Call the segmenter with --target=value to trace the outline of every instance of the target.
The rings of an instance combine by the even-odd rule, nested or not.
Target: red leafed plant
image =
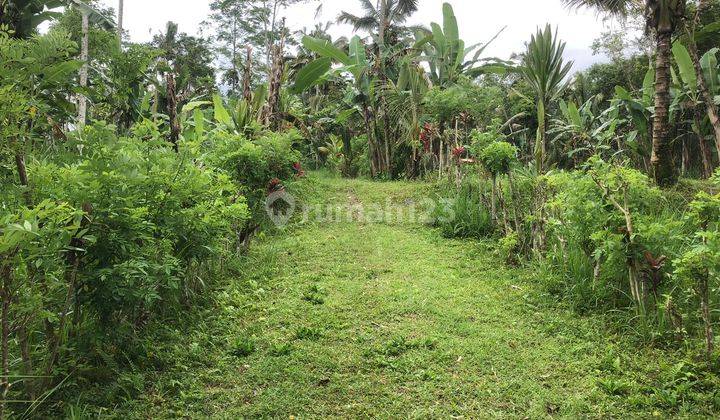
[[[650,288],[653,293],[657,293],[657,291],[662,281],[662,270],[668,257],[664,256],[655,257],[651,252],[645,250],[644,255],[647,265],[647,269],[648,279],[650,283]]]
[[[305,172],[302,168],[302,166],[300,162],[295,162],[293,165],[293,169],[294,169],[298,178],[304,177],[306,173]]]
[[[268,192],[269,194],[275,192],[280,191],[284,189],[284,187],[281,180],[277,178],[273,178],[269,183],[268,188]]]
[[[423,144],[424,152],[429,153],[431,152],[432,144],[432,139],[434,135],[436,130],[434,126],[430,123],[425,123],[422,130],[420,134],[420,140]]]
[[[466,152],[467,151],[465,147],[464,146],[460,146],[453,149],[452,154],[454,159],[458,160],[462,158],[462,157]]]

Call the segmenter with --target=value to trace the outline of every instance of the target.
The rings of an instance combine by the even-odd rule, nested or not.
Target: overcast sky
[[[537,26],[549,23],[559,27],[560,36],[567,42],[566,57],[575,61],[577,70],[586,68],[594,62],[603,61],[603,57],[593,56],[590,45],[610,23],[606,23],[591,10],[569,11],[562,6],[560,0],[506,0],[502,1],[480,0],[450,0],[458,19],[461,36],[469,45],[490,39],[500,28],[507,25],[507,29],[487,51],[486,55],[507,58],[514,52],[521,52]],[[199,25],[209,14],[209,0],[125,0],[125,26],[133,41],[148,41],[154,33],[163,30],[168,19],[177,22],[181,31],[191,34],[197,34]],[[362,13],[357,0],[312,0],[304,4],[294,6],[285,12],[289,26],[293,29],[312,27],[318,22],[333,21],[342,10],[357,14]],[[408,23],[428,25],[432,22],[442,23],[442,0],[420,0],[419,10]],[[344,25],[337,25],[330,30],[334,37],[352,34],[352,28]],[[101,0],[109,6],[117,7],[117,0]],[[322,16],[315,17],[316,8],[322,2]]]

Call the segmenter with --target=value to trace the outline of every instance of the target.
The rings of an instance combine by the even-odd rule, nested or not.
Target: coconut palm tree
[[[365,30],[371,33],[375,39],[375,51],[376,57],[374,65],[374,71],[378,78],[378,83],[380,87],[376,105],[381,116],[383,134],[381,147],[383,158],[383,172],[391,173],[390,122],[388,104],[382,88],[388,84],[388,75],[386,71],[390,60],[387,46],[394,46],[399,44],[399,39],[405,35],[410,36],[413,29],[418,31],[419,27],[408,27],[402,26],[407,20],[418,8],[419,0],[377,0],[376,5],[370,0],[359,0],[365,13],[363,16],[357,16],[343,11],[338,18],[338,22],[352,24],[356,30]]]
[[[419,0],[378,0],[378,4],[374,5],[371,0],[360,0],[361,6],[366,14],[359,16],[343,11],[336,20],[340,23],[346,23],[352,25],[355,31],[364,30],[379,35],[379,43],[387,42],[392,43],[405,33],[409,35],[410,29],[403,25],[412,14],[417,11]]]
[[[607,0],[562,0],[568,7],[579,7],[584,6],[591,7],[610,14],[625,16],[633,8],[644,8],[647,29],[654,31],[657,49],[656,66],[656,83],[654,107],[653,132],[653,148],[651,161],[654,167],[655,179],[658,184],[665,186],[675,184],[676,176],[669,133],[670,125],[669,117],[671,76],[671,70],[670,62],[672,47],[672,36],[679,23],[684,19],[687,0],[681,0]]]
[[[557,32],[553,33],[549,23],[544,30],[538,28],[537,33],[533,35],[525,53],[522,57],[522,63],[520,70],[525,80],[529,83],[535,94],[538,122],[538,127],[535,148],[535,155],[537,173],[543,173],[546,156],[547,121],[547,109],[550,103],[556,99],[564,90],[567,85],[567,76],[573,66],[573,62],[564,62],[563,55],[566,44],[558,39]]]

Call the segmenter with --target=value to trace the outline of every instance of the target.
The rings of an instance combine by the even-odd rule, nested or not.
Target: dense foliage
[[[442,5],[443,22],[426,27],[405,25],[419,4],[411,0],[363,1],[364,16],[343,12],[338,19],[371,36],[331,39],[326,25],[292,34],[281,15],[294,0],[227,0],[210,2],[209,38],[186,34],[172,21],[147,44],[127,42],[107,10],[94,1],[0,1],[0,346],[0,418],[57,411],[61,405],[40,406],[68,387],[113,380],[114,370],[144,362],[149,351],[141,338],[147,325],[162,319],[172,323],[216,286],[258,233],[269,229],[267,196],[295,187],[307,168],[328,170],[342,176],[436,181],[440,187],[432,219],[446,236],[497,239],[496,250],[508,264],[535,266],[549,292],[579,312],[601,311],[620,315],[617,327],[654,346],[680,348],[706,356],[708,372],[714,369],[720,262],[720,128],[719,8],[706,1],[648,1],[641,7],[630,1],[564,0],[568,6],[590,6],[610,15],[643,21],[648,30],[643,41],[654,49],[627,51],[621,34],[604,34],[593,48],[611,53],[612,61],[573,74],[557,29],[547,25],[531,35],[525,51],[509,60],[484,57],[485,50],[503,31],[484,44],[465,43],[451,4]],[[253,353],[252,342],[239,342],[236,354]],[[48,20],[51,27],[41,35],[39,25]]]

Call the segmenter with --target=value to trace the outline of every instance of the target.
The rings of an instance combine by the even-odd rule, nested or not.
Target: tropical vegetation
[[[716,338],[720,297],[720,3],[708,0],[556,0],[570,10],[585,8],[621,24],[600,35],[592,47],[609,59],[580,70],[569,57],[562,29],[545,24],[529,29],[526,45],[494,58],[489,53],[508,28],[492,28],[493,37],[477,43],[466,38],[452,4],[437,5],[441,22],[414,23],[419,0],[359,0],[362,15],[344,11],[334,21],[293,32],[284,17],[296,0],[212,0],[201,32],[164,21],[148,43],[135,42],[127,31],[124,1],[111,8],[99,0],[0,0],[0,343],[0,418],[61,417],[398,417],[586,417],[717,416],[720,411],[720,360]],[[332,37],[334,24],[349,31],[347,37]]]

